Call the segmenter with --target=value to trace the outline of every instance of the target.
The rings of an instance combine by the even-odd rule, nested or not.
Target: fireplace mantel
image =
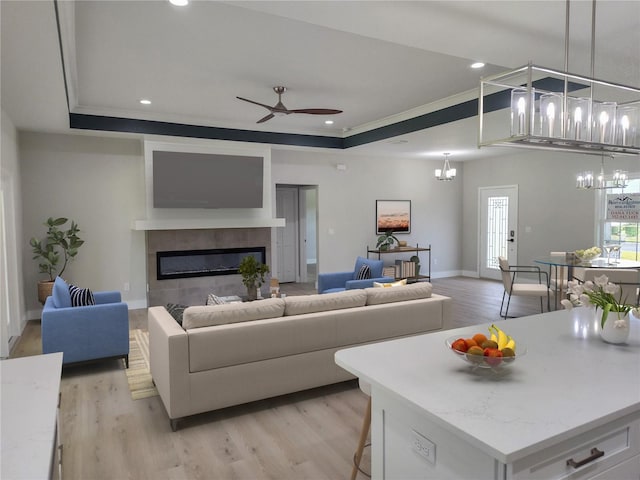
[[[132,225],[132,229],[139,231],[162,230],[184,230],[230,228],[252,228],[275,227],[285,227],[285,218],[239,218],[237,219],[159,219],[135,220]]]

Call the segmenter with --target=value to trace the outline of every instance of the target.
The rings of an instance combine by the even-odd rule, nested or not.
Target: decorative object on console
[[[376,248],[384,251],[392,249],[395,242],[398,242],[397,237],[394,235],[392,230],[388,230],[382,235],[377,238]]]
[[[451,154],[447,152],[443,153],[444,157],[444,163],[442,169],[435,169],[435,179],[442,181],[450,181],[454,179],[456,175],[456,169],[451,167],[449,161],[448,156]]]
[[[268,265],[261,263],[252,255],[247,255],[242,260],[239,266],[238,270],[242,277],[242,281],[247,289],[248,300],[256,300],[258,297],[258,290],[265,281],[265,275],[269,273],[270,270]]]
[[[38,299],[44,305],[46,298],[51,295],[54,279],[56,274],[61,276],[66,268],[67,264],[76,257],[79,247],[85,242],[78,237],[79,227],[73,220],[68,230],[59,229],[68,222],[67,218],[61,217],[57,218],[49,217],[44,224],[47,228],[47,233],[45,238],[41,240],[35,237],[30,238],[30,246],[32,247],[33,259],[39,261],[39,273],[45,273],[49,276],[49,280],[40,281],[38,285]],[[58,270],[61,254],[64,260],[59,273]]]
[[[381,235],[390,231],[397,233],[410,233],[411,229],[411,200],[376,200],[376,234]]]

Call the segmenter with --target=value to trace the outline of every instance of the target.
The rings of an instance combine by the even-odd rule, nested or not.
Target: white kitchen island
[[[487,324],[417,336],[342,350],[335,354],[336,363],[372,386],[372,479],[430,479],[453,478],[470,480],[489,479],[575,479],[640,480],[640,321],[632,319],[630,340],[627,345],[609,345],[600,340],[595,321],[581,319],[567,311],[559,311],[496,323],[529,351],[500,373],[484,370],[472,371],[470,366],[447,350],[445,339],[451,336],[469,337],[478,331],[487,334]]]

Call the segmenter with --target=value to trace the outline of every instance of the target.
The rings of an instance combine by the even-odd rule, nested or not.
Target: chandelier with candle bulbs
[[[568,73],[569,25],[570,1],[566,0],[565,63],[565,70],[561,71],[530,64],[511,71],[483,79],[480,86],[479,109],[479,146],[505,145],[544,149],[564,150],[592,154],[614,153],[618,155],[640,155],[640,88],[594,79],[594,66],[596,1],[592,0],[591,77]],[[494,112],[495,119],[489,128],[487,115]]]

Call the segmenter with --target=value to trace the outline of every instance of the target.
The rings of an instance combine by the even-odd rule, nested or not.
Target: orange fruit
[[[477,343],[475,344],[480,345],[487,340],[487,338],[484,334],[480,333],[478,333],[472,336],[473,340]]]
[[[475,340],[471,338],[465,338],[464,340],[468,350],[471,347],[479,345],[475,342]]]

